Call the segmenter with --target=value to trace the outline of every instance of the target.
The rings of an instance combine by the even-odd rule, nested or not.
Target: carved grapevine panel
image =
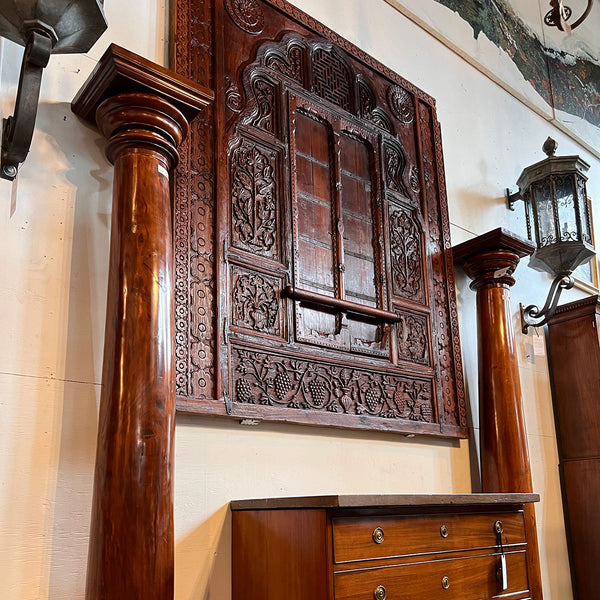
[[[234,348],[232,365],[235,370],[233,400],[238,403],[285,407],[306,410],[426,422],[431,422],[433,414],[432,404],[433,400],[431,381],[387,375],[377,372],[319,363],[250,350]]]
[[[245,140],[233,151],[231,161],[231,187],[232,237],[234,245],[246,250],[272,256],[277,254],[276,240],[277,236],[277,185],[276,176],[277,172],[276,155],[255,143]]]

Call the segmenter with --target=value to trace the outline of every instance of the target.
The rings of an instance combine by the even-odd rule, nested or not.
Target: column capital
[[[515,282],[512,275],[522,257],[532,254],[536,247],[531,242],[522,238],[503,228],[498,228],[453,247],[454,263],[462,267],[465,272],[472,280],[471,289],[477,289],[481,287],[511,287]]]
[[[214,92],[200,85],[113,43],[106,51],[89,77],[72,102],[72,111],[86,121],[95,123],[97,109],[105,100],[120,94],[151,94],[169,103],[184,115],[189,123],[198,113],[214,99]]]

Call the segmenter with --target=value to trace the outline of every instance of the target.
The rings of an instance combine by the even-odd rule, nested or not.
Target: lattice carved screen
[[[177,397],[179,410],[244,418],[461,437],[467,429],[440,131],[433,99],[324,26],[283,0],[173,0],[173,67],[179,73],[215,90],[215,104],[195,123],[175,179],[176,316]]]

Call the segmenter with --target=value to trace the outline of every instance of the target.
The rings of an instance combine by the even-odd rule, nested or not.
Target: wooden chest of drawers
[[[523,504],[538,501],[538,496],[531,494],[474,494],[455,496],[337,496],[236,501],[232,503],[233,600],[479,600],[501,598],[524,600],[530,598],[527,571],[527,547],[523,511]],[[501,566],[505,563],[506,581],[503,590]]]

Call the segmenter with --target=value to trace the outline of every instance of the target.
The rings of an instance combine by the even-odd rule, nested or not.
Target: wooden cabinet
[[[460,496],[338,496],[237,501],[231,504],[233,515],[233,600],[407,600],[479,600],[492,598],[530,599],[527,569],[527,544],[523,507],[539,497],[532,494],[473,494]],[[506,565],[506,588],[502,587],[500,570],[503,560]]]
[[[578,600],[593,600],[598,598],[596,576],[597,566],[600,561],[600,512],[597,507],[600,494],[600,344],[598,334],[600,322],[600,305],[598,295],[587,299],[560,306],[548,325],[548,337],[555,416],[563,495],[563,500],[571,563],[571,569],[575,595]]]

